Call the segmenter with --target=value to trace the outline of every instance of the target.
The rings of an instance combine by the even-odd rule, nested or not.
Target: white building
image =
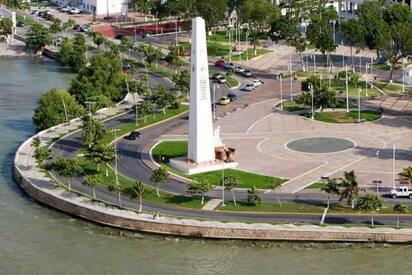
[[[98,16],[106,16],[112,14],[126,14],[128,9],[129,0],[52,0],[52,2],[58,5],[69,5],[75,7],[81,8],[87,12],[94,14],[94,13]]]

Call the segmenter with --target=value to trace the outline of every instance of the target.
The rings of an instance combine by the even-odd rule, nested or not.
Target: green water
[[[38,204],[23,194],[11,178],[10,173],[13,154],[17,146],[33,133],[31,116],[42,91],[54,86],[66,88],[72,75],[64,71],[53,62],[39,62],[27,60],[0,60],[0,228],[0,274],[243,274],[378,274],[410,274],[412,246],[290,243],[279,242],[219,241],[194,240],[181,238],[157,236],[123,231],[97,225],[71,217]]]

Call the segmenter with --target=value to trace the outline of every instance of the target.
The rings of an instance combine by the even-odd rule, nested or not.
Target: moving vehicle
[[[259,87],[261,85],[265,83],[260,80],[256,79],[255,80],[254,78],[253,83],[255,87]]]
[[[87,24],[85,24],[80,27],[80,32],[87,32],[85,33],[89,32],[90,28],[91,27]]]
[[[391,197],[395,199],[395,198],[400,197],[408,197],[412,199],[412,191],[406,186],[401,186],[393,188],[390,192]]]
[[[117,35],[113,38],[120,40],[124,39],[126,36],[124,34],[120,33],[119,34],[115,34]]]
[[[234,71],[237,73],[243,73],[245,70],[243,67],[239,66],[235,66]]]
[[[252,74],[250,70],[243,70],[245,71],[241,72],[241,75],[245,77],[252,77]]]
[[[255,88],[255,87],[253,83],[249,83],[247,84],[243,87],[242,88],[241,90],[250,92],[256,89]]]
[[[210,78],[213,80],[221,84],[226,83],[226,80],[224,76],[223,77],[220,73],[216,73]]]
[[[219,103],[221,105],[227,105],[231,103],[231,100],[226,96],[222,97],[221,96]]]
[[[81,12],[81,10],[77,8],[74,8],[70,9],[69,13],[72,14],[80,14]]]
[[[133,131],[128,135],[128,139],[131,140],[135,140],[139,138],[140,138],[141,134],[139,131]]]

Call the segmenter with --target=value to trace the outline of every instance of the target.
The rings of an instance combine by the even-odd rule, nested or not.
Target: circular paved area
[[[322,137],[315,137],[311,138],[305,138],[291,141],[286,144],[287,148],[294,151],[308,153],[332,153],[336,152],[345,151],[355,147],[355,145],[352,141],[345,139],[340,138]]]

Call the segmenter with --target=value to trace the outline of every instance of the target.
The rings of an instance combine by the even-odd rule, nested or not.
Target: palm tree
[[[363,190],[363,189],[358,186],[357,177],[356,179],[355,173],[353,170],[352,171],[344,173],[344,177],[341,182],[340,186],[343,190],[340,191],[340,197],[339,201],[342,201],[343,199],[347,199],[347,206],[352,205],[353,199],[358,196],[359,192]]]
[[[70,159],[71,158],[59,158],[54,164],[53,166],[60,176],[64,177],[68,179],[68,189],[71,190],[71,180],[83,172],[83,168],[80,165],[78,159],[74,158]]]
[[[153,103],[146,101],[145,101],[138,107],[139,113],[141,113],[144,117],[144,123],[148,122],[147,121],[147,115],[150,114],[155,113],[155,108]]]
[[[329,179],[325,186],[324,185],[321,189],[321,191],[325,191],[328,195],[327,208],[329,208],[330,204],[330,200],[331,194],[339,194],[339,190],[337,180],[335,179]]]
[[[96,186],[100,185],[103,183],[103,179],[101,175],[99,174],[95,174],[93,175],[87,175],[84,179],[82,183],[86,186],[92,188],[93,196],[95,199],[96,197],[96,195],[95,190]]]
[[[259,204],[261,203],[261,199],[260,195],[255,186],[251,187],[253,188],[247,190],[247,201],[251,204],[255,206],[259,203]]]
[[[378,211],[383,205],[383,200],[380,196],[376,195],[367,195],[360,198],[359,199],[355,207],[356,210],[364,212],[369,212],[371,216],[371,226],[373,229],[374,225],[374,213]]]
[[[139,200],[139,211],[137,212],[141,213],[142,209],[142,201],[144,197],[145,193],[145,189],[144,184],[140,181],[136,182],[135,182],[132,188],[132,192],[131,197],[133,199],[138,198]]]
[[[405,168],[404,167],[403,171],[398,174],[401,178],[401,179],[410,182],[408,183],[412,183],[412,167],[410,166],[409,166]]]
[[[119,184],[114,181],[108,186],[108,189],[109,191],[117,193],[118,197],[118,202],[120,208],[121,206],[121,188]]]
[[[159,191],[159,187],[161,183],[164,183],[168,181],[169,180],[169,176],[167,171],[162,167],[161,167],[156,170],[153,171],[151,176],[149,180],[150,180],[150,182],[156,186],[156,191],[157,197],[160,197]]]
[[[397,218],[397,223],[396,227],[399,228],[400,220],[400,214],[403,214],[408,213],[408,206],[404,204],[397,204],[393,207],[393,211],[398,213]]]
[[[237,205],[236,202],[235,193],[234,195],[233,189],[239,186],[240,185],[239,178],[235,176],[225,176],[223,180],[224,180],[224,184],[225,188],[227,191],[231,191],[233,199],[233,202],[235,206]]]

